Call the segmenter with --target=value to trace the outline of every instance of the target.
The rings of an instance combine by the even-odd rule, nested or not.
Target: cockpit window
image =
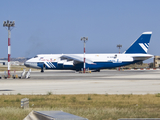
[[[33,57],[36,58],[38,58],[38,56]]]

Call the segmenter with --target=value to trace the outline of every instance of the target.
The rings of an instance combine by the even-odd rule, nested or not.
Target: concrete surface
[[[19,94],[17,93],[24,94],[47,94],[47,92],[51,92],[54,94],[93,94],[91,93],[98,94],[107,94],[105,93],[112,94],[151,94],[160,93],[160,72],[159,70],[147,71],[120,71],[108,70],[104,70],[100,72],[85,73],[87,74],[76,73],[73,71],[45,71],[44,73],[36,72],[32,72],[31,74],[31,78],[29,79],[0,79],[0,94]]]

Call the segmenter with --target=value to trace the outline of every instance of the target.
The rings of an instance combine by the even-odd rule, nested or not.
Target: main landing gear
[[[42,74],[43,73],[45,68],[45,64],[44,63],[42,68],[41,69]]]

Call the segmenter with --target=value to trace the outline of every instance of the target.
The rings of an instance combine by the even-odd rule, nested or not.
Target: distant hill
[[[18,62],[23,63],[29,59],[31,58],[19,57],[17,58],[11,58],[11,61],[20,61]],[[8,61],[8,58],[0,58],[0,60],[4,60]]]

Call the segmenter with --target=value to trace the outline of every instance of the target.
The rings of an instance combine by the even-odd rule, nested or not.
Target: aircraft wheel
[[[43,68],[41,68],[41,72],[44,72]]]
[[[44,72],[45,66],[45,64],[43,64],[43,68],[41,68],[41,72]]]

